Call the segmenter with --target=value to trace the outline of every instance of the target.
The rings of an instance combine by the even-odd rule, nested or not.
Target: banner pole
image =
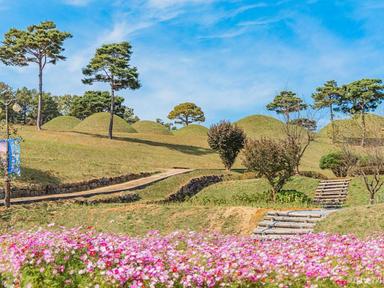
[[[5,112],[6,132],[6,162],[5,160],[6,165],[4,175],[4,193],[5,207],[9,208],[10,206],[11,191],[9,173],[8,174],[9,168],[9,125],[8,120],[9,122],[8,115],[8,109],[9,103],[5,103]]]

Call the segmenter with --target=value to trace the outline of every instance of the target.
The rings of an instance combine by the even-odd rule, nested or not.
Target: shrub
[[[230,170],[238,154],[244,146],[245,142],[246,136],[244,132],[241,128],[226,121],[223,121],[219,123],[211,126],[208,132],[208,144],[214,151],[218,152],[221,159],[226,169]]]
[[[266,178],[271,186],[270,195],[273,201],[276,201],[276,195],[281,190],[284,185],[294,173],[295,165],[295,161],[290,152],[295,149],[290,149],[288,141],[282,141],[284,140],[277,141],[265,138],[258,140],[248,140],[245,146],[243,164],[249,170],[257,172],[258,176]]]
[[[358,160],[358,157],[349,151],[348,151],[344,149],[343,151],[332,152],[328,154],[321,157],[320,161],[320,165],[319,165],[321,169],[331,169],[333,173],[334,173],[336,177],[345,177],[350,174],[349,173],[351,169],[351,168],[355,166]]]

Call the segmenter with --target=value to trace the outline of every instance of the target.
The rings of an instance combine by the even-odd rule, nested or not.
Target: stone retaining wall
[[[74,183],[69,183],[54,185],[31,185],[27,187],[12,187],[12,192],[11,197],[13,198],[38,196],[56,194],[62,194],[83,191],[90,190],[101,187],[122,183],[152,175],[154,173],[141,173],[137,174],[129,174],[113,177],[107,177]],[[0,189],[0,199],[4,198],[4,193],[3,189]]]
[[[216,183],[221,182],[224,180],[224,176],[213,175],[209,175],[211,176],[204,176],[190,180],[188,183],[183,186],[176,192],[167,197],[164,202],[181,202],[195,195],[205,188],[211,185]]]

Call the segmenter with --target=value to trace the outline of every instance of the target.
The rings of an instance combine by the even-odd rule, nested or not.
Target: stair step
[[[296,235],[265,235],[253,234],[251,237],[252,239],[257,240],[262,240],[260,241],[267,240],[282,240],[291,238],[295,236]]]
[[[305,228],[312,229],[315,225],[315,223],[304,223],[290,222],[286,222],[268,221],[263,221],[259,223],[259,227],[270,227],[271,229],[278,228],[283,228],[302,229],[307,229]]]
[[[332,197],[328,196],[328,197],[321,196],[313,198],[316,200],[336,200],[345,201],[346,199],[346,197],[330,196]]]
[[[296,217],[315,218],[320,218],[323,216],[320,214],[312,213],[311,215],[310,211],[308,214],[304,214],[297,211],[296,212],[292,211],[269,211],[271,212],[267,212],[267,216],[273,216],[292,217]]]
[[[274,221],[283,222],[288,222],[307,223],[315,223],[321,220],[321,218],[317,218],[301,217],[295,217],[277,216],[272,216],[266,215],[264,218],[264,220]]]
[[[345,202],[345,199],[339,199],[335,198],[329,199],[331,198],[325,198],[327,199],[321,198],[323,199],[314,199],[314,202]]]
[[[315,196],[331,196],[335,195],[346,196],[349,194],[346,192],[317,192],[316,191]]]
[[[348,187],[339,187],[341,188],[337,187],[338,188],[334,187],[336,188],[324,188],[326,189],[321,188],[317,188],[315,192],[333,192],[337,191],[336,192],[340,191],[343,192],[348,190]]]
[[[313,232],[313,229],[304,229],[276,228],[271,229],[258,227],[254,230],[254,234],[269,235],[296,235],[305,234]]]
[[[323,180],[319,183],[328,183],[343,182],[350,182],[350,179],[326,179],[328,180]]]

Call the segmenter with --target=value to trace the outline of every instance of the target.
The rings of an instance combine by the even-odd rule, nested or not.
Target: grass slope
[[[190,124],[190,125],[184,127],[177,130],[173,132],[175,136],[176,135],[180,136],[199,137],[205,137],[207,136],[208,128],[201,125],[194,124]]]
[[[152,121],[142,120],[132,124],[132,128],[134,128],[138,133],[151,134],[169,135],[173,135],[171,133],[165,126],[158,123]]]
[[[260,115],[253,115],[246,117],[235,122],[239,127],[243,128],[246,133],[248,137],[254,138],[267,137],[277,138],[278,137],[283,137],[284,133],[283,132],[284,123],[275,118],[270,116]]]
[[[372,206],[361,206],[346,208],[338,211],[331,214],[316,226],[316,231],[318,232],[325,231],[323,232],[346,234],[353,234],[359,237],[365,237],[384,233],[384,203]]]
[[[91,133],[107,135],[108,131],[110,115],[108,112],[100,112],[92,115],[88,117],[76,126],[73,130],[77,132]],[[131,127],[127,122],[118,116],[114,115],[114,122],[113,131],[119,133],[134,133],[137,131]]]
[[[77,118],[72,116],[59,116],[49,121],[42,126],[42,128],[46,130],[61,131],[70,131],[82,121]]]
[[[170,233],[176,230],[211,231],[218,231],[222,233],[249,235],[256,226],[265,211],[249,207],[218,207],[173,205],[117,204],[102,204],[91,206],[72,204],[41,203],[34,205],[14,207],[7,210],[0,207],[0,231],[3,232],[16,229],[26,229],[43,226],[54,222],[56,226],[49,229],[54,229],[58,226],[73,227],[84,226],[82,227],[93,226],[97,231],[119,233],[134,235],[142,235],[152,230],[157,230],[164,234]]]
[[[206,188],[198,194],[191,198],[189,202],[195,205],[236,205],[262,207],[286,208],[299,207],[309,207],[308,201],[305,203],[300,201],[300,199],[306,199],[308,200],[313,197],[314,193],[319,181],[315,179],[304,177],[293,177],[292,180],[287,183],[284,188],[285,191],[281,203],[272,203],[268,201],[266,192],[271,188],[265,179],[256,179],[236,180],[218,183],[210,186]],[[296,190],[294,191],[287,191],[289,190]]]
[[[37,132],[35,127],[24,126],[17,129],[24,141],[21,143],[22,177],[17,179],[19,186],[28,183],[55,183],[72,182],[95,178],[113,176],[134,172],[147,171],[157,171],[164,168],[181,167],[186,167],[204,169],[212,169],[223,168],[217,155],[208,148],[206,142],[196,138],[182,137],[175,137],[171,135],[152,135],[133,133],[115,133],[116,139],[110,140],[104,135],[50,131],[45,130]]]
[[[361,117],[355,117],[350,119],[336,120],[334,122],[336,130],[338,137],[346,137],[357,138],[361,137],[362,133],[361,126]],[[384,117],[378,115],[372,114],[368,114],[366,117],[367,137],[377,138],[383,136],[381,128],[384,128]],[[331,124],[328,125],[321,129],[319,133],[320,135],[331,138],[332,136],[332,131]]]

